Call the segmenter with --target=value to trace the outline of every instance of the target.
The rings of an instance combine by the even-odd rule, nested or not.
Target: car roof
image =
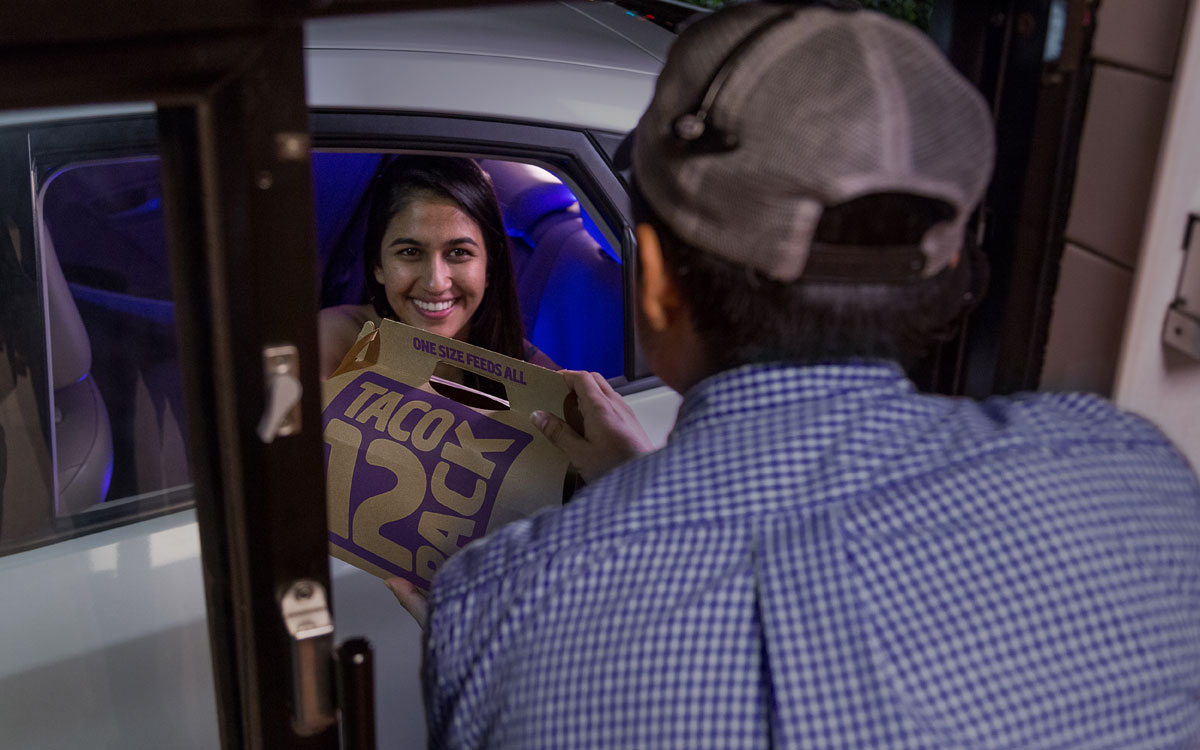
[[[652,96],[654,83],[675,35],[645,19],[606,1],[536,3],[371,15],[353,15],[310,20],[305,25],[307,102],[314,108],[441,113],[540,122],[616,132],[630,131]],[[0,112],[0,126],[77,118],[153,112],[153,104],[137,103]]]
[[[515,58],[628,70],[656,75],[664,60],[672,36],[639,16],[606,2],[555,2],[360,16],[333,17],[309,21],[305,27],[305,46],[310,49],[340,49],[414,51]]]
[[[538,121],[616,131],[630,130],[651,96],[654,82],[674,35],[651,22],[607,2],[557,2],[551,3],[330,18],[311,21],[305,25],[305,38],[309,104],[316,107],[425,111]]]

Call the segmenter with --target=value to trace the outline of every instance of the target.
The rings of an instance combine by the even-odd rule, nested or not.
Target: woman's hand
[[[385,584],[404,608],[415,620],[422,631],[426,630],[428,618],[428,600],[427,595],[413,584],[405,579],[398,577],[394,577],[385,580]]]
[[[565,453],[585,481],[591,482],[626,461],[653,450],[654,446],[638,421],[632,410],[599,373],[565,370],[560,371],[577,400],[582,419],[582,435],[558,417],[541,411],[532,412],[531,420],[551,442]]]

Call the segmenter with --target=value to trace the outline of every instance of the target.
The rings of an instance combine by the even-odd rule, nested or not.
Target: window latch
[[[284,592],[280,602],[281,613],[291,641],[293,726],[299,736],[309,736],[319,733],[336,722],[334,657],[333,646],[334,624],[327,604],[325,588],[318,581],[304,579],[296,581]]]
[[[296,346],[288,344],[263,348],[263,358],[266,407],[256,430],[263,443],[270,443],[278,436],[286,436],[298,433],[301,427],[301,397],[303,390],[299,377],[299,354]]]

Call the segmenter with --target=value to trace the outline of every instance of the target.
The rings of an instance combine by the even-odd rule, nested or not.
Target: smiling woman
[[[382,285],[387,306],[400,321],[449,337],[464,340],[468,337],[471,322],[487,290],[488,255],[479,225],[452,200],[432,193],[418,195],[405,203],[402,210],[392,215],[384,234],[372,274],[377,284]]]
[[[366,229],[363,254],[364,302],[325,309],[320,316],[321,372],[323,379],[333,372],[367,320],[378,324],[385,317],[547,367],[556,367],[552,361],[525,340],[505,230],[491,182],[485,172],[471,159],[430,156],[398,156],[375,179]]]

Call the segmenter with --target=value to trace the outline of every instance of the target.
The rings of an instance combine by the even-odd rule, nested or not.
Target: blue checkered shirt
[[[666,447],[613,471],[565,506],[503,528],[449,560],[436,579],[423,673],[431,746],[462,748],[843,748],[847,750],[1006,748],[1194,748],[1200,746],[1200,488],[1184,459],[1153,426],[1088,395],[1034,395],[977,402],[922,395],[891,365],[751,366],[716,375],[689,391]]]

